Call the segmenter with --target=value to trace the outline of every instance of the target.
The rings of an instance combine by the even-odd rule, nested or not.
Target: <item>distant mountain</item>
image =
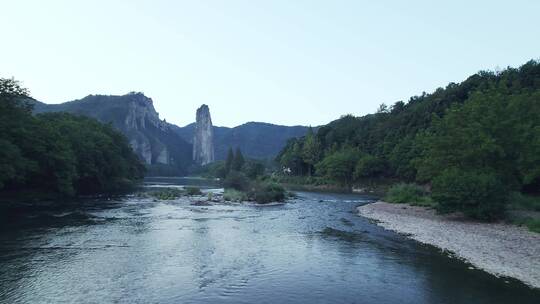
[[[258,122],[249,122],[233,128],[214,126],[214,136],[215,160],[222,160],[226,159],[228,148],[236,149],[237,147],[241,149],[244,155],[251,158],[264,159],[275,157],[286,144],[289,139],[297,137],[301,137],[306,134],[309,127],[303,126],[284,126]],[[175,132],[188,142],[192,142],[195,126],[194,122],[184,127],[178,127],[174,128]]]
[[[53,112],[64,112],[91,117],[105,123],[110,123],[127,137],[133,149],[146,164],[171,167],[176,174],[184,174],[192,163],[192,145],[172,130],[177,127],[160,119],[158,114],[155,110],[152,99],[147,97],[141,93],[131,93],[121,96],[97,95],[90,95],[81,99],[59,104],[45,104],[34,100],[34,113]]]
[[[134,150],[145,163],[162,169],[152,174],[161,174],[160,172],[167,174],[185,174],[193,163],[193,140],[195,129],[195,122],[184,127],[179,127],[161,120],[153,105],[152,99],[141,93],[133,92],[125,95],[90,95],[81,99],[59,104],[47,104],[34,100],[30,101],[34,104],[34,113],[55,112],[64,112],[91,117],[105,123],[110,123],[127,137]],[[215,160],[224,160],[229,148],[240,148],[246,157],[261,159],[273,158],[285,146],[287,141],[291,138],[304,136],[309,128],[304,126],[283,126],[257,122],[250,122],[233,128],[213,126],[214,138]],[[171,167],[166,170],[161,167]]]

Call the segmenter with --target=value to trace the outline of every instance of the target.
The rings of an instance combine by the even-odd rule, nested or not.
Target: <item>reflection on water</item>
[[[80,204],[2,209],[0,240],[0,302],[11,303],[60,302],[185,303],[509,303],[538,303],[539,293],[513,281],[508,283],[477,270],[471,270],[463,263],[447,257],[431,247],[422,245],[386,231],[355,215],[355,207],[371,199],[358,195],[299,193],[299,197],[289,204],[263,207],[254,205],[226,204],[195,206],[188,202],[160,201],[129,196],[115,201],[90,200]],[[153,180],[149,184],[168,183],[185,184],[184,180]]]

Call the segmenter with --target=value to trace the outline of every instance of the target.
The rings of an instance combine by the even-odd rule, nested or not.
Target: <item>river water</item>
[[[193,205],[185,201],[155,201],[130,195],[115,200],[95,199],[63,205],[22,206],[1,209],[0,252],[0,303],[416,303],[540,303],[540,291],[531,289],[516,281],[496,278],[448,256],[430,246],[423,245],[382,229],[355,214],[355,207],[370,202],[372,198],[360,195],[328,194],[298,192],[298,198],[286,204],[269,206],[235,204]],[[166,182],[185,184],[186,179],[148,181],[149,186],[158,186]]]

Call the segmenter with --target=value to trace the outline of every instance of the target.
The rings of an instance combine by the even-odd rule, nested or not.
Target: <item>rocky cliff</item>
[[[149,173],[153,175],[179,175],[188,173],[188,168],[193,164],[194,160],[201,164],[225,159],[229,147],[241,149],[246,157],[262,159],[274,158],[285,145],[288,139],[305,135],[308,128],[303,126],[282,126],[265,123],[251,122],[232,128],[213,126],[208,107],[203,105],[197,112],[197,123],[193,123],[183,127],[179,127],[161,120],[154,107],[152,99],[141,93],[132,93],[120,96],[100,95],[90,95],[84,98],[60,104],[46,104],[34,101],[34,113],[51,112],[65,112],[92,117],[104,123],[109,123],[126,135],[132,147],[143,161],[151,166]]]
[[[213,127],[209,110],[208,106],[203,104],[196,112],[196,120],[194,133],[193,138],[193,159],[197,164],[204,165],[210,163],[214,161],[214,136]]]
[[[170,166],[178,169],[178,174],[185,173],[185,169],[191,164],[191,145],[173,131],[172,125],[160,119],[153,105],[152,99],[141,93],[130,93],[122,96],[96,95],[90,95],[82,99],[60,104],[47,104],[35,102],[34,109],[35,113],[48,112],[65,112],[92,117],[104,123],[109,123],[126,135],[133,149],[147,165],[161,165]]]
[[[213,129],[215,156],[215,160],[225,160],[229,148],[240,148],[246,157],[258,159],[273,159],[286,144],[289,139],[303,136],[307,133],[308,127],[302,126],[284,126],[258,122],[251,122],[232,128],[214,126]],[[193,142],[193,135],[197,124],[193,123],[183,127],[173,127],[176,133],[189,142]]]

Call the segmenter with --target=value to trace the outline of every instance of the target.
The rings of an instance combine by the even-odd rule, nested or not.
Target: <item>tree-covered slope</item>
[[[32,105],[28,103],[28,91],[20,87],[16,81],[9,79],[0,79],[0,161],[0,193],[10,192],[19,193],[30,191],[37,191],[71,196],[72,195],[111,192],[123,189],[142,178],[144,173],[144,167],[130,147],[126,138],[112,127],[90,118],[63,113],[51,113],[32,115]]]
[[[81,99],[60,104],[47,104],[34,101],[34,113],[59,112],[64,112],[92,117],[104,123],[110,123],[128,137],[130,143],[141,159],[147,164],[151,164],[165,173],[185,174],[192,163],[192,144],[195,124],[190,124],[184,127],[179,127],[161,120],[158,113],[154,109],[152,100],[141,93],[131,93],[123,96],[91,95]],[[274,158],[285,145],[287,140],[305,135],[308,128],[303,126],[282,126],[265,123],[250,122],[233,128],[221,127],[214,127],[214,143],[216,160],[224,160],[229,148],[239,148],[245,153],[247,157],[261,159]]]
[[[484,209],[494,214],[503,209],[493,207],[499,202],[503,205],[507,193],[514,191],[540,192],[540,66],[539,61],[531,61],[518,68],[509,68],[501,72],[479,72],[459,84],[451,83],[445,88],[439,88],[432,93],[411,97],[407,103],[400,101],[389,107],[382,105],[377,113],[359,117],[347,115],[320,128],[318,132],[297,140],[291,140],[277,157],[282,166],[293,175],[315,175],[341,183],[350,184],[364,178],[390,177],[408,181],[416,181],[432,185],[434,195],[442,202],[450,202],[453,207],[469,204]],[[474,204],[490,201],[494,203],[479,207]],[[475,193],[474,184],[483,189]]]
[[[177,174],[184,174],[192,162],[191,156],[192,150],[191,145],[173,131],[173,126],[159,118],[159,114],[155,111],[152,100],[141,93],[132,93],[120,96],[100,95],[90,95],[82,99],[60,104],[46,104],[35,102],[34,113],[57,112],[64,112],[91,117],[105,123],[109,123],[128,137],[130,144],[141,159],[148,165],[171,167],[169,171],[173,171]]]

